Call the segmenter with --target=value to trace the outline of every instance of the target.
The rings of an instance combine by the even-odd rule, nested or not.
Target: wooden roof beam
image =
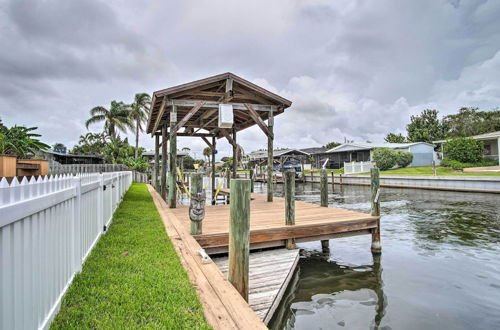
[[[173,105],[180,106],[188,107],[192,107],[196,105],[199,101],[195,100],[177,99],[172,101]],[[252,108],[256,111],[268,112],[273,110],[271,109],[276,106],[274,105],[251,104]],[[225,102],[205,101],[204,108],[218,108],[220,104]],[[247,107],[242,103],[229,103],[233,105],[233,109],[247,111]]]
[[[214,149],[213,146],[208,139],[204,136],[202,136],[203,141],[213,150]]]
[[[258,125],[265,134],[272,139],[274,139],[274,135],[273,133],[264,122],[262,119],[255,110],[254,110],[252,105],[250,104],[245,103],[245,105],[249,112],[250,116],[254,122]]]
[[[152,136],[157,130],[159,125],[164,112],[165,112],[166,107],[167,99],[164,97],[161,103],[159,111],[152,130]]]
[[[189,119],[201,109],[201,107],[206,103],[202,101],[200,102],[198,102],[178,123],[174,126],[170,132],[170,134],[175,133],[183,126],[184,126]]]

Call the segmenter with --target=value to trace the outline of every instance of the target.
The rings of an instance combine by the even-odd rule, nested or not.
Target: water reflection
[[[280,307],[269,325],[271,329],[320,329],[371,328],[378,329],[385,312],[385,308],[387,304],[383,289],[381,260],[381,256],[373,256],[373,263],[369,265],[361,265],[353,267],[349,267],[329,261],[324,254],[306,251],[299,264],[299,268],[287,291]]]
[[[306,251],[298,272],[270,326],[274,329],[426,329],[496,329],[500,323],[500,211],[499,196],[494,194],[462,193],[440,191],[382,188],[381,200],[383,256],[381,260],[373,260],[370,251],[370,236],[362,236],[330,240],[330,255],[322,255],[320,242],[314,242],[298,245]],[[336,186],[335,193],[329,193],[329,205],[369,213],[369,188],[362,186]],[[296,199],[319,204],[319,184],[299,184],[296,188]],[[281,184],[275,187],[277,197],[283,194]],[[266,187],[257,185],[256,192],[264,192]]]

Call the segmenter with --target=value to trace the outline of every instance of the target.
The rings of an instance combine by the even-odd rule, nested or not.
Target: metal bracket
[[[380,189],[381,188],[377,189],[376,196],[375,194],[374,202],[377,203],[379,202],[380,193]]]
[[[211,259],[205,251],[204,249],[201,249],[196,252],[201,256],[201,259],[203,264],[207,264],[213,261]]]
[[[103,185],[103,191],[105,191],[107,187],[105,186],[107,185]]]

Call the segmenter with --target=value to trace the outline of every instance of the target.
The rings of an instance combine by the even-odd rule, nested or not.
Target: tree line
[[[406,127],[406,137],[401,134],[390,133],[385,137],[385,141],[393,143],[418,142],[425,142],[432,143],[433,141],[459,137],[465,137],[487,133],[495,131],[500,131],[500,110],[488,111],[481,111],[476,107],[463,107],[459,109],[458,113],[445,116],[441,119],[438,118],[439,110],[431,109],[426,109],[422,111],[420,115],[410,116],[410,122]]]

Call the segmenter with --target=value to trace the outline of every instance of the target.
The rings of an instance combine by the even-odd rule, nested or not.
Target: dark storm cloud
[[[0,117],[9,124],[36,124],[48,142],[63,142],[72,145],[85,130],[83,123],[91,106],[107,105],[114,99],[130,102],[134,93],[152,91],[217,73],[232,71],[292,100],[293,107],[276,119],[276,145],[282,147],[303,147],[321,145],[333,140],[381,141],[388,131],[403,132],[410,115],[429,107],[436,108],[444,115],[462,106],[479,106],[486,110],[498,107],[500,102],[500,79],[497,73],[500,68],[500,2],[492,0],[352,1],[236,1],[206,0],[175,2],[153,1],[130,2],[121,0],[58,1],[54,0],[36,1],[15,0],[0,2]],[[257,127],[241,133],[239,140],[247,152],[265,146],[265,138]],[[181,139],[178,145],[192,147],[200,155],[204,145],[198,139]],[[225,142],[220,142],[221,157],[230,150]],[[144,145],[152,147],[151,139],[143,136]]]

